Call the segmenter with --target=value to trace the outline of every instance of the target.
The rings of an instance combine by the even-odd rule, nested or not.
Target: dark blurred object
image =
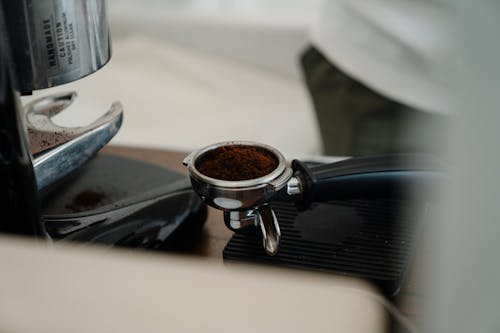
[[[44,229],[39,217],[39,208],[38,195],[31,157],[26,140],[26,133],[21,120],[22,114],[19,103],[19,99],[13,88],[12,78],[5,61],[6,53],[6,45],[0,40],[0,209],[2,213],[0,231],[25,235],[44,235]]]
[[[324,154],[338,156],[352,156],[412,152],[430,152],[441,153],[445,144],[443,132],[447,130],[450,120],[445,116],[419,110],[397,102],[378,93],[347,75],[330,62],[315,47],[310,47],[302,54],[301,61],[305,81],[313,102],[316,113],[324,147]]]

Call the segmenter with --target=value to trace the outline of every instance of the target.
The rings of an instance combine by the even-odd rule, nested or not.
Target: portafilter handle
[[[305,163],[298,160],[291,162],[294,175],[288,182],[284,195],[286,200],[293,201],[300,210],[306,209],[314,202],[319,202],[331,200],[343,200],[361,198],[377,199],[386,198],[403,198],[413,195],[417,192],[429,194],[431,190],[442,184],[444,178],[444,167],[433,157],[426,154],[395,154],[375,156],[350,158],[342,161],[312,167],[308,167]]]
[[[264,248],[269,255],[277,254],[281,235],[277,219],[269,204],[271,200],[282,200],[294,202],[299,209],[307,209],[314,202],[360,198],[404,198],[406,193],[413,194],[413,190],[417,188],[423,193],[428,193],[429,185],[440,184],[443,177],[443,169],[432,157],[422,154],[402,154],[351,158],[334,163],[311,167],[298,160],[292,161],[292,168],[287,167],[283,155],[275,149],[266,145],[248,141],[231,141],[214,144],[192,153],[183,162],[188,168],[193,188],[208,205],[224,211],[224,220],[227,227],[235,232],[249,226],[257,227],[261,232]],[[209,177],[198,171],[196,162],[211,151],[229,146],[240,146],[257,147],[274,155],[280,162],[274,171],[260,178],[237,181],[228,181]]]

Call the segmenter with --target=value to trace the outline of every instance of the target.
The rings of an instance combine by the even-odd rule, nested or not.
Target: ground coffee
[[[73,198],[71,202],[64,207],[72,212],[76,213],[77,212],[81,212],[87,210],[91,210],[97,208],[97,205],[104,201],[108,197],[104,193],[96,191],[88,189],[79,193]]]
[[[272,172],[278,165],[278,159],[272,153],[258,147],[243,145],[231,145],[217,148],[208,152],[201,156],[196,163],[196,168],[203,174],[209,177],[222,180],[235,181],[253,179],[258,178],[266,175]]]

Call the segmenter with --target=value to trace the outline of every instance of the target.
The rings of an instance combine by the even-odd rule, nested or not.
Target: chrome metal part
[[[295,177],[292,177],[288,180],[287,185],[287,194],[291,196],[300,195],[302,192],[302,186],[300,181],[299,178]]]
[[[95,72],[107,63],[111,56],[111,45],[105,0],[17,0],[6,3],[6,24],[8,28],[14,56],[12,60],[18,81],[19,89],[22,93],[29,93],[33,90],[47,88],[76,80]]]
[[[284,156],[276,149],[270,146],[264,144],[248,141],[227,141],[210,145],[192,153],[186,157],[183,163],[187,166],[189,171],[192,176],[206,183],[208,183],[214,186],[233,188],[252,187],[270,183],[280,177],[287,168]],[[229,146],[239,146],[250,146],[260,148],[266,150],[275,156],[278,160],[278,167],[270,173],[261,177],[253,179],[238,181],[229,181],[212,178],[205,175],[198,171],[196,167],[196,161],[205,154],[220,147]],[[286,184],[280,183],[281,187],[276,189],[280,189]]]
[[[249,226],[258,226],[258,221],[257,214],[255,210],[249,210],[247,211],[224,211],[224,221],[226,225],[229,229],[233,231],[237,231],[245,228]]]
[[[34,168],[38,189],[40,190],[62,178],[80,167],[93,156],[107,143],[113,138],[121,126],[123,115],[121,103],[117,102],[113,103],[109,111],[92,123],[84,127],[61,127],[52,122],[51,117],[65,109],[76,98],[76,93],[70,92],[48,96],[38,99],[26,105],[25,109],[26,115],[26,123],[28,130],[31,151],[34,156]]]
[[[261,205],[258,209],[258,224],[262,234],[263,246],[267,254],[272,255],[277,254],[279,248],[279,244],[281,235],[279,224],[276,217],[274,212],[268,204],[264,204],[266,205]]]
[[[26,118],[26,125],[28,132],[30,151],[34,155],[61,145],[97,128],[108,123],[116,123],[115,118],[122,112],[122,108],[119,102],[114,103],[110,110],[91,124],[81,127],[64,127],[57,125],[52,121],[52,117],[64,110],[75,100],[77,96],[76,92],[64,92],[40,98],[29,103],[24,107]]]

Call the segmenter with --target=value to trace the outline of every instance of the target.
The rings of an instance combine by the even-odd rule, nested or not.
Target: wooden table
[[[223,249],[231,237],[233,232],[227,229],[222,220],[222,212],[209,208],[206,222],[201,233],[186,241],[186,248],[182,251],[216,261],[221,262]],[[186,169],[182,164],[182,160],[187,154],[186,152],[176,151],[169,151],[156,149],[123,147],[119,146],[106,146],[102,151],[103,153],[133,158],[166,167],[183,173],[187,173]],[[414,322],[418,322],[416,306],[420,299],[418,291],[418,275],[415,271],[415,265],[412,265],[405,283],[397,298],[393,300],[401,311]],[[414,256],[414,262],[419,259]]]

